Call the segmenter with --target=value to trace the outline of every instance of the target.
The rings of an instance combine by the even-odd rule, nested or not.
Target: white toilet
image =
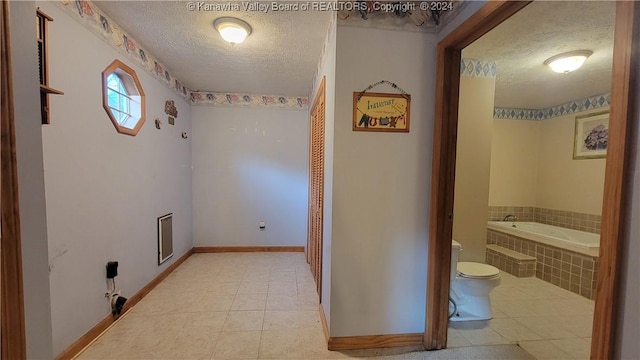
[[[471,262],[458,262],[459,254],[462,249],[461,244],[452,239],[451,266],[451,279],[450,302],[449,310],[450,316],[450,321],[460,321],[483,320],[491,319],[492,315],[489,295],[492,290],[500,284],[500,276],[499,269],[487,264]]]

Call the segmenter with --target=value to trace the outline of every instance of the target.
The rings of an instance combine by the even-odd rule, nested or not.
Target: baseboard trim
[[[304,252],[304,246],[200,246],[192,248],[194,253],[214,253],[237,252]]]
[[[156,277],[140,290],[135,294],[129,298],[125,306],[125,310],[132,307],[136,304],[150,292],[175,270],[179,266],[187,260],[193,253],[193,249],[189,249],[186,253],[173,263],[169,266]]]
[[[363,336],[341,337],[330,337],[328,341],[328,350],[347,350],[391,347],[399,347],[421,345],[423,344],[423,333],[410,333],[408,334],[399,334],[377,335]]]
[[[68,360],[72,359],[76,356],[90,344],[110,326],[116,321],[111,314],[109,314],[72,344],[55,357],[55,360]],[[128,299],[123,309],[123,315],[127,312],[163,280],[189,257],[193,254],[193,249],[191,249],[164,270],[141,289]]]
[[[319,304],[319,311],[324,334],[325,335],[325,339],[328,343],[330,338],[330,334],[327,323],[326,318],[322,304]]]
[[[64,350],[57,356],[56,356],[55,360],[65,360],[72,359],[82,350],[91,343],[105,330],[115,321],[110,313],[109,314],[83,335],[72,344]]]

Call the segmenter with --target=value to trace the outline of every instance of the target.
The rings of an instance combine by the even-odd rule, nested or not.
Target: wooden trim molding
[[[146,97],[141,83],[137,76],[135,70],[120,61],[116,59],[102,71],[102,93],[103,107],[118,133],[134,136],[137,134],[145,122],[146,118]],[[108,93],[107,78],[112,74],[116,74],[127,88],[128,96],[138,98],[139,104],[135,107],[140,106],[139,118],[134,127],[130,128],[120,124],[114,115],[108,101]]]
[[[490,1],[440,42],[437,48],[437,61],[434,130],[432,165],[428,269],[427,297],[424,342],[425,349],[430,350],[446,348],[448,321],[448,302],[449,298],[452,225],[455,171],[457,125],[461,53],[462,49],[476,40],[528,4],[528,1]]]
[[[636,125],[635,117],[639,109],[635,106],[637,81],[637,70],[640,60],[640,20],[636,17],[640,11],[639,3],[634,2],[616,2],[616,9],[612,75],[612,84],[609,127],[609,135],[606,164],[602,214],[599,266],[597,277],[596,294],[591,347],[591,359],[609,359],[613,358],[619,291],[620,266],[618,261],[621,250],[621,240],[625,238],[625,224],[628,219],[629,184],[632,179],[630,165],[631,135]]]
[[[95,340],[107,329],[116,321],[110,313],[83,335],[71,345],[68,347],[55,358],[57,360],[66,360],[75,358],[78,355]],[[125,315],[127,311],[124,311],[121,317]]]
[[[1,308],[0,315],[1,359],[26,359],[26,342],[23,283],[20,216],[17,167],[12,69],[9,6],[9,1],[3,1],[0,8],[0,80],[0,192],[1,231],[0,238],[0,298]]]
[[[379,348],[394,347],[415,346],[422,345],[423,341],[423,333],[411,333],[409,334],[401,334],[379,335],[362,336],[340,337],[330,337],[328,341],[328,350],[351,350],[360,349]]]
[[[55,360],[67,360],[72,359],[80,353],[117,320],[110,313],[98,323],[77,340],[58,355],[56,356]],[[187,260],[193,254],[193,249],[190,249],[182,256],[164,270],[141,289],[128,299],[124,307],[121,317],[139,302],[171,273],[179,266]]]
[[[326,342],[328,343],[330,338],[330,334],[327,322],[326,317],[322,304],[319,304],[319,310],[321,322],[323,329],[324,334]]]
[[[304,246],[200,246],[192,248],[194,253],[218,253],[241,252],[304,252],[305,250]]]

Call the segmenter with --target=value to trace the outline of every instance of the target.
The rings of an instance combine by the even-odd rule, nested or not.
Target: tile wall
[[[508,214],[516,215],[519,221],[532,221],[582,231],[599,234],[601,227],[601,216],[597,215],[534,207],[500,206],[488,206],[488,220],[502,220]]]

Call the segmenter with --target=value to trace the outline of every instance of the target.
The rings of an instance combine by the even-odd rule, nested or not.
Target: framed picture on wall
[[[353,92],[353,118],[352,127],[353,131],[372,131],[395,132],[409,132],[410,108],[411,96],[408,94],[373,93]]]
[[[577,116],[575,122],[574,147],[573,159],[588,159],[605,158],[607,150],[609,121],[609,111],[604,112],[599,112],[586,115]]]

